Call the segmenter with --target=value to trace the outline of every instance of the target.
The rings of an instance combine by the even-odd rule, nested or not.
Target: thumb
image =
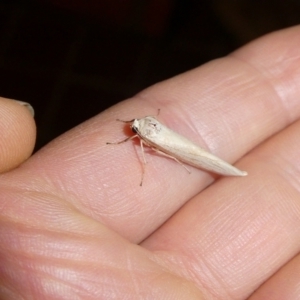
[[[36,136],[36,128],[33,116],[34,113],[32,107],[27,103],[19,101],[11,100],[4,98],[0,98],[0,173],[8,171],[18,166],[30,156],[34,148]]]

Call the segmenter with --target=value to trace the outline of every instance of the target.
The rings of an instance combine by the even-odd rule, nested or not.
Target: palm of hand
[[[299,252],[300,211],[299,192],[299,126],[300,111],[299,98],[298,37],[300,28],[296,27],[264,37],[226,58],[213,62],[150,88],[128,101],[116,106],[67,133],[40,151],[19,167],[1,176],[1,295],[3,299],[248,299],[296,299],[300,267]],[[143,188],[139,187],[140,162],[136,157],[135,147],[130,144],[109,148],[105,142],[125,136],[114,123],[116,117],[129,118],[145,116],[159,107],[163,110],[161,117],[171,127],[194,140],[202,140],[219,156],[233,162],[249,152],[240,162],[241,168],[248,171],[249,176],[245,178],[223,178],[217,181],[213,175],[194,169],[189,176],[172,161],[146,153],[148,162]],[[16,114],[15,131],[22,135],[27,133],[27,139],[20,140],[20,150],[14,157],[8,149],[13,143],[3,144],[7,158],[2,171],[13,167],[28,156],[34,139],[34,127],[29,115],[20,108]],[[11,107],[10,101],[1,100],[3,111]],[[1,118],[1,127],[7,121]],[[17,139],[12,134],[9,139]],[[133,116],[132,107],[136,108]]]

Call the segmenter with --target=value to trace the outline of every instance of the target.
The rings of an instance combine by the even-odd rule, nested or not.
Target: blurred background
[[[37,149],[44,145],[55,137],[116,103],[133,95],[142,89],[157,82],[196,67],[208,61],[225,55],[251,40],[272,31],[298,24],[300,20],[300,0],[222,0],[60,0],[0,0],[0,96],[30,102],[35,109],[38,130]]]

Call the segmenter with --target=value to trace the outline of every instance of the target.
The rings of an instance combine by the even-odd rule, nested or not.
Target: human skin
[[[300,299],[300,176],[300,38],[300,27],[294,27],[264,36],[227,56],[155,85],[103,112],[56,139],[24,162],[32,150],[35,138],[35,127],[33,119],[25,107],[6,99],[0,99],[0,128],[9,132],[0,139],[1,159],[0,195],[0,299],[56,299],[163,299],[238,299],[265,300]],[[118,118],[128,120],[155,114],[160,107],[159,121],[225,160],[248,172],[247,177],[221,177],[190,167],[191,175],[174,161],[156,154],[150,150],[145,153],[147,162],[143,185],[139,186],[142,169],[138,142],[129,142],[119,145],[106,145],[106,142],[120,141],[131,134],[125,124],[114,121]]]

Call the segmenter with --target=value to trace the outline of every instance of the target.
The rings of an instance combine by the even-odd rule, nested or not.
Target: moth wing
[[[177,159],[182,162],[197,168],[203,169],[219,174],[229,176],[243,176],[247,175],[247,172],[238,169],[195,144],[191,141],[184,137],[178,134],[165,126],[161,124],[161,128],[159,133],[153,137],[149,137],[145,138],[146,142],[153,147]]]

